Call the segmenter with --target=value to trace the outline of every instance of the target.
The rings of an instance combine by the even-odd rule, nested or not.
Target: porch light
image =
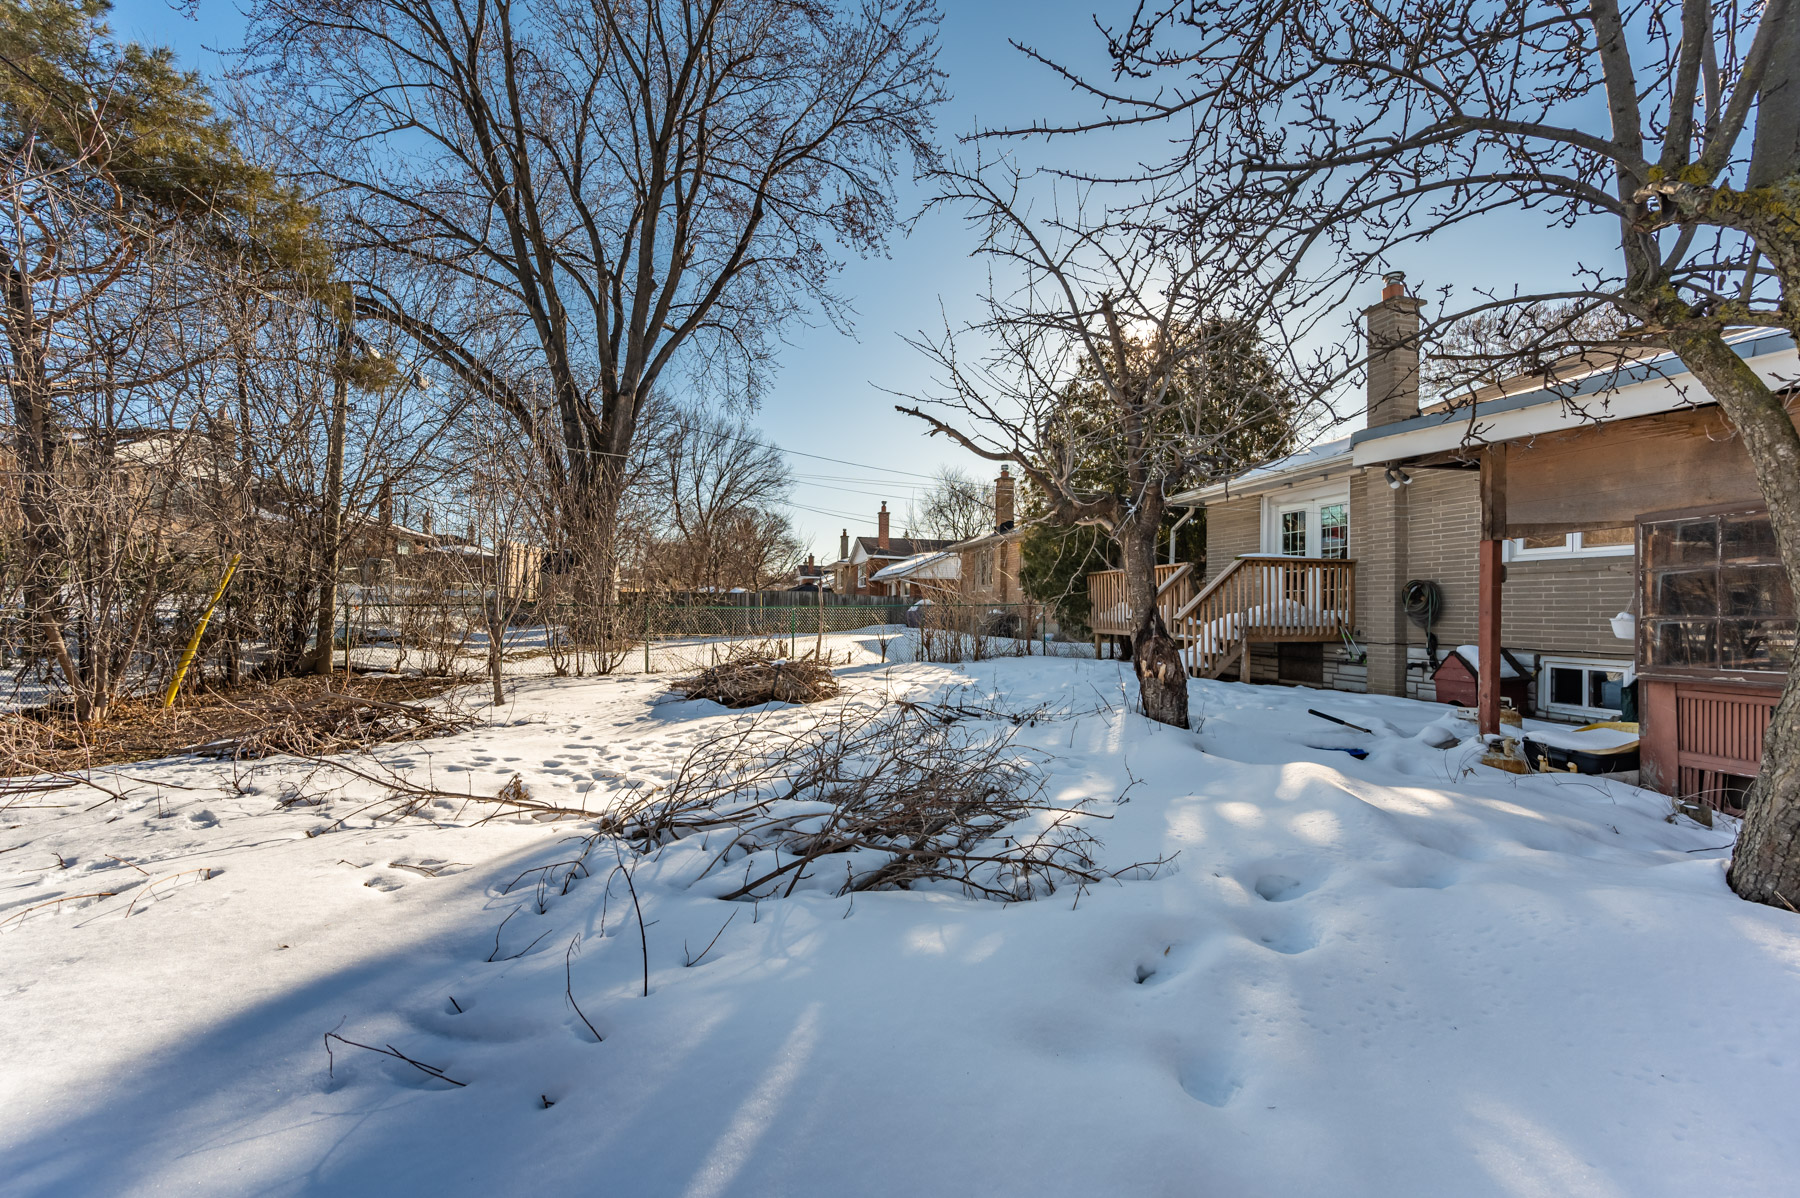
[[[1410,485],[1413,480],[1409,474],[1397,467],[1390,467],[1384,472],[1389,488],[1397,490],[1403,485]]]

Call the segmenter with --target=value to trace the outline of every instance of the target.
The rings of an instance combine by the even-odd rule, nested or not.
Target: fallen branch
[[[33,911],[65,902],[74,901],[85,898],[102,898],[115,896],[118,892],[94,892],[68,896],[33,905],[24,909],[0,923],[0,928],[16,920],[20,920]]]
[[[404,1062],[432,1077],[458,1087],[466,1087],[466,1083],[450,1077],[438,1068],[409,1057],[392,1046],[377,1047],[350,1040],[333,1031],[324,1034],[324,1042],[328,1055],[328,1076],[334,1076],[335,1060],[331,1047],[331,1040],[379,1054],[389,1056]]]
[[[209,867],[198,867],[158,878],[144,885],[133,898],[123,918],[129,918],[135,909],[136,902],[146,895],[156,886],[162,882],[196,873],[203,874],[202,881],[209,880],[213,875],[213,870]]]

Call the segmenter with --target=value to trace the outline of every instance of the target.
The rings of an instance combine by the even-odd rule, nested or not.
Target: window
[[[1347,503],[1334,503],[1321,506],[1319,510],[1320,540],[1320,557],[1343,560],[1348,557],[1349,509]]]
[[[1733,512],[1643,523],[1644,564],[1641,573],[1643,612],[1640,655],[1650,669],[1785,673],[1794,656],[1796,627],[1794,598],[1779,560],[1767,513],[1754,511]]]
[[[1341,484],[1333,484],[1298,494],[1283,492],[1265,499],[1261,552],[1269,554],[1342,560],[1350,557],[1350,504]]]
[[[1635,552],[1635,530],[1631,528],[1616,528],[1572,533],[1534,536],[1513,539],[1506,543],[1510,560],[1529,560],[1589,556],[1629,556]]]
[[[1616,717],[1622,709],[1624,678],[1624,667],[1617,663],[1555,659],[1543,661],[1538,678],[1538,707],[1548,714],[1593,719]]]
[[[1307,556],[1307,509],[1291,509],[1280,513],[1280,553],[1286,556]]]

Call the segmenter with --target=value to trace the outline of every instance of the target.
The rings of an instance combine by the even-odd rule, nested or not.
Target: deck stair
[[[1354,628],[1355,562],[1350,560],[1252,555],[1237,558],[1197,592],[1185,567],[1159,567],[1159,605],[1172,634],[1181,642],[1183,659],[1192,677],[1218,678],[1235,664],[1242,678],[1248,679],[1251,644],[1291,642],[1337,642]],[[1096,635],[1129,635],[1133,630],[1121,570],[1088,575]]]

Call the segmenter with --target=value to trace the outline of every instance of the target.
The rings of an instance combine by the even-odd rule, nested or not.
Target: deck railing
[[[1096,636],[1132,636],[1136,631],[1136,621],[1130,606],[1123,569],[1091,573],[1087,577],[1090,606],[1089,625]],[[1175,614],[1193,595],[1191,562],[1156,566],[1158,593],[1157,605],[1162,612],[1165,623],[1172,625]]]
[[[1253,642],[1312,642],[1336,640],[1354,625],[1355,562],[1347,559],[1272,557],[1238,557],[1176,613],[1170,629],[1183,644],[1183,655],[1191,673],[1214,678]]]

